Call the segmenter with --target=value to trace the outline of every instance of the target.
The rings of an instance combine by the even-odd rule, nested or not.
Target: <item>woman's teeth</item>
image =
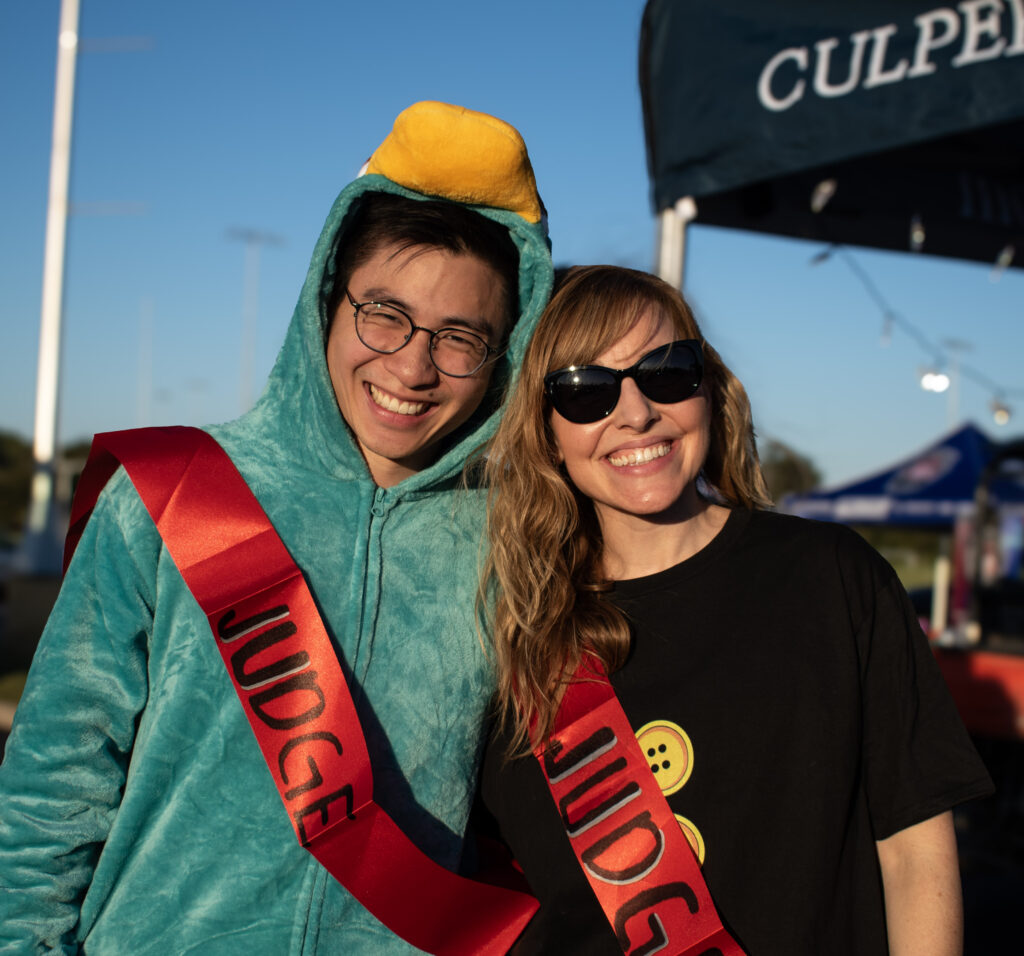
[[[402,401],[370,384],[369,389],[370,396],[377,405],[389,411],[403,415],[418,415],[426,411],[429,403],[417,403]]]
[[[609,456],[608,461],[615,467],[631,466],[646,463],[666,455],[671,451],[671,445],[667,442],[643,448],[628,451],[616,456]]]

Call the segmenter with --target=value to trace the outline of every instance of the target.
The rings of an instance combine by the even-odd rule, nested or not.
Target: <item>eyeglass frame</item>
[[[365,347],[378,354],[390,355],[399,352],[411,342],[416,332],[421,331],[428,333],[428,354],[432,364],[438,372],[453,378],[467,378],[476,374],[487,364],[503,352],[504,348],[492,346],[479,334],[471,330],[459,327],[447,326],[434,330],[416,325],[406,311],[396,306],[372,300],[356,303],[347,287],[344,293],[353,309],[353,320],[358,339]],[[387,309],[402,316],[408,323],[411,330],[406,337],[404,342],[396,348],[391,350],[379,349],[367,343],[360,333],[358,321],[360,309],[368,305],[373,305]],[[466,373],[451,373],[439,367],[434,357],[434,346],[435,336],[445,332],[454,332],[472,337],[483,345],[485,353],[478,366]]]

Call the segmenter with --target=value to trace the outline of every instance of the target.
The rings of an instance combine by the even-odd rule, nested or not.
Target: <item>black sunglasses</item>
[[[622,380],[628,377],[633,379],[642,393],[649,399],[660,404],[673,404],[683,401],[696,393],[702,381],[703,357],[699,340],[688,339],[676,341],[652,350],[631,367],[619,370],[596,365],[572,366],[549,373],[544,379],[545,392],[555,410],[565,419],[576,424],[592,423],[611,414],[618,403]]]

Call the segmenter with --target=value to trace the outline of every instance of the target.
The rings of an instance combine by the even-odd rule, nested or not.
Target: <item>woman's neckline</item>
[[[611,582],[614,593],[621,597],[639,595],[662,588],[670,580],[677,580],[700,573],[728,549],[748,524],[754,512],[750,509],[738,508],[727,509],[726,520],[718,532],[701,548],[689,556],[661,570],[640,576],[618,579]]]

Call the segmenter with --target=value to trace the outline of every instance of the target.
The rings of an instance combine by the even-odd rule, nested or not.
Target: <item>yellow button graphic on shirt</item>
[[[674,814],[675,818],[679,824],[691,847],[700,865],[703,865],[705,856],[705,846],[702,835],[696,826],[688,819],[678,814]]]
[[[683,729],[671,721],[659,720],[644,725],[635,735],[662,792],[667,796],[679,790],[689,779],[693,766],[693,749],[691,741]]]

